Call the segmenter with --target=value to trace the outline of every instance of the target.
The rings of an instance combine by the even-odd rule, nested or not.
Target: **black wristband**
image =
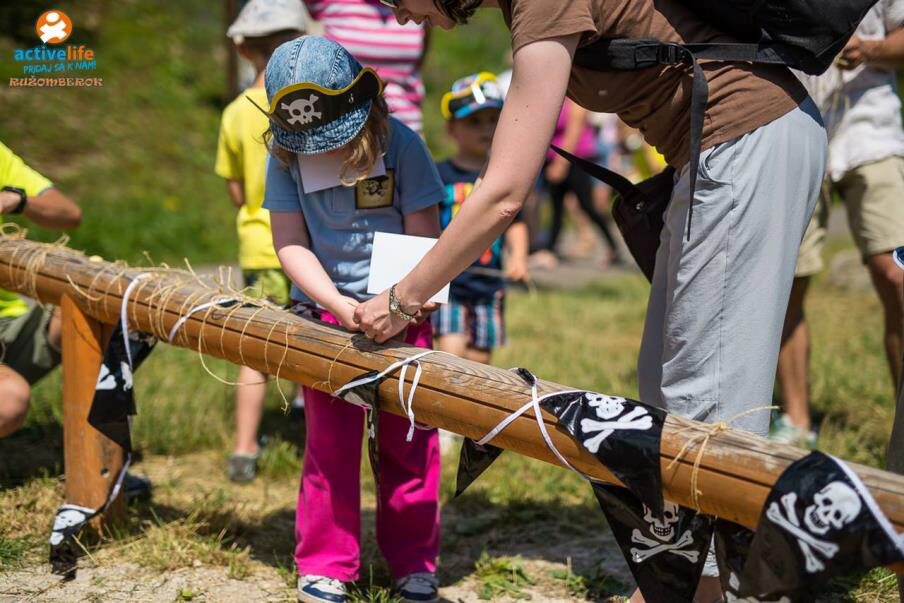
[[[24,189],[12,186],[4,186],[1,190],[4,192],[9,192],[18,193],[20,200],[14,209],[8,213],[15,214],[19,214],[24,212],[28,199],[27,195]]]

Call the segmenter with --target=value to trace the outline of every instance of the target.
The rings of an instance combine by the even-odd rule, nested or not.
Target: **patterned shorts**
[[[436,337],[451,334],[462,334],[467,336],[469,345],[475,348],[489,350],[505,345],[504,304],[504,292],[499,290],[492,300],[485,301],[478,303],[467,301],[454,301],[440,306],[439,310],[434,313],[432,317]]]

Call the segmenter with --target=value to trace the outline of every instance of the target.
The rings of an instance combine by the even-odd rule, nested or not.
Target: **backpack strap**
[[[574,56],[574,65],[596,71],[630,71],[665,65],[686,65],[693,69],[690,111],[689,145],[689,166],[690,202],[686,238],[690,240],[693,207],[702,141],[705,113],[709,98],[708,83],[698,61],[707,60],[774,64],[794,66],[797,62],[793,52],[785,45],[766,42],[758,43],[707,43],[683,44],[663,42],[655,39],[612,39],[602,38],[577,50]],[[612,176],[590,172],[594,176],[618,190],[610,181]],[[586,167],[567,157],[571,161],[586,171]]]

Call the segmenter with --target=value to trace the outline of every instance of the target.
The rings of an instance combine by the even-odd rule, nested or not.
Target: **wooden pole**
[[[123,465],[124,459],[121,447],[88,424],[88,415],[92,402],[105,347],[112,328],[86,315],[69,295],[61,299],[62,325],[63,398],[65,486],[66,502],[95,509],[100,508],[106,501],[107,496]],[[125,516],[125,497],[120,495],[104,515],[94,518],[90,523],[99,532],[102,528],[102,522],[116,522]]]
[[[173,343],[330,392],[366,371],[383,369],[393,362],[422,351],[401,345],[377,346],[365,338],[276,309],[231,306],[194,312],[181,326]],[[711,437],[700,459],[698,478],[699,502],[692,495],[690,486],[702,434],[710,433],[708,425],[669,415],[662,435],[661,460],[664,496],[672,501],[755,529],[764,503],[775,481],[790,464],[808,454],[803,450],[776,444],[744,432],[730,430]],[[418,421],[478,439],[529,399],[529,388],[512,372],[437,353],[422,360],[424,371],[413,403]],[[125,288],[143,271],[90,260],[69,250],[48,249],[32,242],[0,238],[0,287],[29,293],[51,303],[66,294],[89,316],[108,324],[118,322]],[[174,325],[199,304],[231,294],[209,283],[210,290],[193,274],[156,271],[135,284],[126,307],[129,327],[165,338]],[[904,477],[851,463],[898,531],[904,531]],[[557,465],[556,457],[545,447],[532,414],[518,418],[492,442],[509,450]],[[596,478],[618,484],[613,474],[567,435],[556,429],[556,418],[545,413],[543,419],[555,445],[574,467]],[[380,389],[382,409],[402,415],[398,400],[398,373],[386,380]],[[548,382],[540,382],[540,393],[574,389]],[[678,453],[693,439],[685,456]]]

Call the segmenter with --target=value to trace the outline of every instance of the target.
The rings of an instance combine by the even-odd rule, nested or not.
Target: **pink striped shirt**
[[[399,26],[391,9],[380,4],[378,0],[305,0],[312,17],[324,26],[324,36],[341,44],[365,66],[373,67],[385,82],[384,95],[390,110],[394,116],[419,133],[422,128],[422,116],[421,107],[425,92],[418,68],[425,48],[425,29],[413,23]]]

